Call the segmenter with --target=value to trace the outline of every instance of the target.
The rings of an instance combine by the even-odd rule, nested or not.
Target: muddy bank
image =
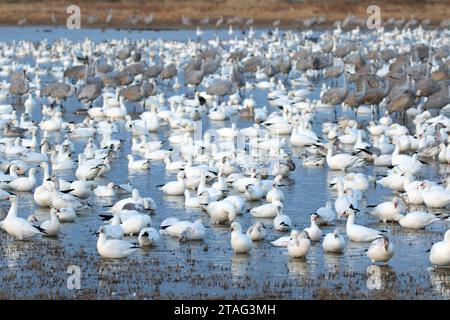
[[[351,12],[358,20],[367,17],[366,9],[373,1],[336,0],[332,1],[323,0],[315,1],[302,0],[266,1],[251,0],[247,1],[229,0],[193,0],[183,1],[179,0],[147,1],[132,0],[128,1],[105,1],[99,2],[80,0],[74,2],[81,7],[82,26],[126,28],[187,28],[200,25],[207,27],[215,27],[218,19],[223,16],[221,27],[226,27],[230,24],[243,27],[251,23],[250,18],[255,26],[270,26],[278,19],[281,27],[329,27],[337,20],[344,20]],[[4,25],[64,25],[68,16],[66,9],[73,1],[40,1],[30,0],[1,2],[0,7],[0,23]],[[381,0],[376,2],[381,7],[382,18],[385,22],[386,27],[394,26],[394,22],[387,23],[390,18],[403,19],[405,24],[412,18],[420,21],[430,19],[424,24],[439,25],[442,20],[450,16],[450,7],[445,0],[409,1],[393,1]],[[189,17],[190,23],[182,24],[182,15]],[[111,21],[105,22],[112,7],[112,16]],[[153,20],[149,17],[153,13]]]

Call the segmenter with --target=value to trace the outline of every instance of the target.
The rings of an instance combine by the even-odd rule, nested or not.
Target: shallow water
[[[267,241],[256,243],[250,255],[236,255],[231,251],[229,226],[212,226],[207,215],[199,209],[184,209],[184,197],[165,197],[157,186],[165,181],[175,179],[175,174],[166,174],[162,162],[153,162],[148,172],[128,173],[126,156],[130,149],[130,141],[126,139],[118,157],[112,164],[112,169],[100,183],[123,183],[128,177],[134,186],[140,190],[142,196],[154,198],[157,205],[156,214],[152,216],[153,226],[157,227],[161,221],[170,216],[193,220],[201,216],[207,228],[205,241],[182,243],[164,235],[156,248],[141,250],[130,258],[114,261],[102,260],[96,250],[96,238],[93,234],[102,223],[97,214],[105,212],[112,201],[100,201],[94,197],[89,200],[95,209],[82,212],[74,223],[64,223],[58,239],[38,238],[31,241],[18,241],[4,233],[0,232],[0,298],[132,298],[256,298],[382,298],[421,298],[450,299],[450,269],[432,269],[428,259],[428,250],[434,242],[440,241],[448,227],[448,222],[437,223],[420,231],[404,231],[397,225],[379,223],[363,213],[356,217],[358,222],[375,228],[387,230],[387,235],[396,247],[396,254],[387,266],[372,266],[364,251],[368,247],[367,243],[348,242],[343,255],[323,254],[321,243],[314,243],[306,260],[289,259],[286,249],[273,247],[269,242],[284,234],[270,230]],[[330,200],[334,200],[337,194],[327,187],[330,180],[344,173],[321,168],[304,168],[298,158],[294,157],[297,167],[283,189],[286,200],[283,212],[291,217],[297,230],[309,226],[310,214]],[[149,39],[158,38],[185,41],[190,37],[195,40],[195,31],[159,31],[77,30],[55,29],[47,33],[43,28],[28,28],[2,27],[0,31],[0,41],[41,40],[44,36],[50,42],[62,36],[81,41],[88,35],[96,42],[113,38]],[[30,193],[20,194],[19,214],[25,217],[35,211],[45,216],[49,210],[36,208]],[[361,206],[378,203],[390,195],[390,191],[372,185],[365,195]],[[69,290],[67,268],[71,265],[79,266],[81,271],[81,290]],[[211,123],[204,121],[204,128],[230,126],[235,120],[240,128],[251,125],[251,119],[235,118],[229,121]],[[82,117],[72,114],[80,106],[73,98],[68,101],[68,109],[63,119],[80,121]],[[435,164],[426,168],[424,176],[436,180],[440,173],[448,171],[446,167]],[[258,105],[267,105],[267,90],[256,89],[245,93],[254,95]],[[333,119],[333,114],[326,110],[317,114],[315,131],[321,132],[320,122]],[[171,131],[165,126],[152,139],[162,139],[165,148],[169,146],[166,140]],[[255,219],[247,214],[236,218],[246,228],[254,223]],[[382,173],[385,169],[368,166],[359,170],[367,174]],[[78,153],[82,151],[87,139],[73,139]],[[112,138],[128,139],[129,133],[122,130]],[[59,172],[60,176],[69,179],[74,177],[72,172]],[[61,133],[50,134],[52,141],[60,141]],[[214,38],[213,31],[206,31],[203,38]],[[332,231],[335,226],[322,227],[324,234]],[[310,93],[312,98],[318,99],[319,88]],[[40,120],[40,110],[34,110],[35,119]],[[220,36],[228,40],[226,31],[221,30]],[[173,89],[167,89],[166,98],[173,94]],[[271,227],[272,221],[262,219],[265,223]],[[337,223],[345,229],[345,220]],[[23,110],[23,106],[17,106],[19,115]],[[293,149],[294,156],[302,150]],[[40,183],[42,174],[39,170],[38,179]],[[8,208],[6,202],[1,207]],[[257,202],[250,206],[262,204]]]

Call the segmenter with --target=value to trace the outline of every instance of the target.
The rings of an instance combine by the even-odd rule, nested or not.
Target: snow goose
[[[311,226],[307,228],[303,229],[308,233],[309,237],[309,239],[314,242],[320,241],[321,237],[322,237],[322,233],[321,229],[317,226],[316,221],[320,220],[319,219],[319,217],[317,214],[313,213],[310,217]]]
[[[185,177],[185,173],[182,171],[177,174],[177,181],[171,181],[160,187],[160,191],[161,190],[167,195],[173,196],[177,196],[184,195],[185,187],[186,189]]]
[[[267,195],[266,196],[266,200],[273,203],[276,202],[283,202],[284,200],[284,195],[282,191],[278,188],[278,184],[277,183],[273,183],[272,185],[272,189],[268,191]]]
[[[124,235],[124,231],[121,224],[121,218],[123,216],[119,213],[117,213],[113,215],[112,219],[108,220],[109,224],[108,224],[104,226],[104,231],[108,238],[117,239],[122,239]],[[125,216],[123,215],[124,216],[124,220],[125,220]]]
[[[173,237],[177,237],[181,240],[202,240],[205,234],[205,230],[202,219],[198,219],[193,222],[187,221],[174,221],[168,226],[164,227],[164,234],[167,234]],[[163,225],[162,223],[160,228],[163,228]]]
[[[15,179],[8,184],[10,187],[16,191],[23,192],[28,192],[32,190],[36,183],[36,176],[35,178],[36,169],[32,167],[29,171],[29,173],[28,177],[19,177]]]
[[[359,212],[357,200],[344,191],[343,187],[343,183],[341,179],[339,179],[337,183],[338,189],[338,196],[335,201],[335,209],[338,216],[338,217],[342,217],[347,215],[349,211],[355,210]]]
[[[243,234],[241,225],[237,222],[233,222],[231,225],[231,246],[235,253],[240,254],[245,254],[249,252],[253,247],[251,236],[247,234]]]
[[[267,231],[263,223],[261,222],[256,222],[255,224],[248,228],[246,233],[251,237],[252,241],[258,241],[262,240],[266,237]]]
[[[56,210],[56,215],[58,218],[60,222],[71,222],[75,221],[76,217],[77,217],[74,209],[72,208],[61,208]]]
[[[50,211],[50,220],[47,220],[43,222],[40,226],[40,228],[44,230],[45,236],[50,236],[54,237],[58,235],[60,231],[60,225],[59,220],[56,214],[57,210],[55,208],[51,208]]]
[[[295,238],[300,232],[299,231],[294,229],[295,230],[292,230],[289,236],[283,236],[271,242],[272,245],[279,247],[287,247],[289,242],[291,238]]]
[[[201,204],[200,203],[200,197],[195,197],[191,196],[189,190],[186,189],[184,192],[185,200],[185,207],[188,208],[198,208],[202,206],[202,204],[206,204],[210,201],[207,200]],[[201,196],[203,194],[202,192]]]
[[[245,199],[237,195],[231,195],[233,196],[229,196],[223,199],[223,201],[227,201],[234,205],[234,206],[236,210],[236,214],[242,214],[247,202],[246,201]]]
[[[405,208],[402,204],[397,196],[396,196],[391,200],[393,201],[387,201],[379,204],[375,206],[370,205],[366,206],[369,208],[373,207],[373,210],[369,213],[384,222],[391,221],[393,221],[395,213],[396,214],[402,214],[405,212]]]
[[[355,224],[354,219],[355,221],[355,212],[351,209],[346,225],[346,232],[348,237],[351,241],[360,242],[368,242],[383,237],[383,235],[380,231],[360,225]]]
[[[149,215],[145,214],[140,214],[136,215],[131,216],[125,220],[121,219],[121,224],[124,234],[130,235],[139,234],[139,233],[142,229],[146,227],[151,226],[151,219]]]
[[[97,243],[97,250],[101,257],[104,258],[111,259],[124,258],[132,254],[138,250],[138,245],[134,244],[127,241],[115,239],[108,239],[106,235],[104,227],[101,227],[99,231],[99,237]]]
[[[255,207],[249,210],[252,216],[258,218],[274,218],[278,215],[279,210],[283,208],[283,203],[281,202],[272,202],[274,203],[269,203],[261,205],[262,206]]]
[[[309,236],[307,231],[303,231],[294,237],[291,238],[287,246],[289,256],[292,258],[303,258],[308,254],[310,247],[310,241]]]
[[[317,210],[316,213],[318,216],[317,224],[318,223],[321,225],[326,225],[331,224],[335,221],[336,217],[336,213],[333,208],[332,205],[331,201],[327,201],[325,207],[322,207]]]
[[[114,197],[116,196],[115,189],[114,191],[115,186],[113,182],[111,182],[107,184],[109,185],[104,186],[98,185],[93,191],[94,194],[98,197]]]
[[[275,230],[280,231],[287,231],[291,228],[292,224],[290,217],[282,213],[282,206],[278,206],[277,209],[277,216],[275,217],[273,222]]]
[[[443,208],[450,204],[450,183],[445,190],[443,187],[432,187],[431,185],[421,184],[418,189],[418,190],[421,195],[426,206],[430,208]]]
[[[418,230],[419,229],[423,229],[427,226],[440,220],[442,220],[433,214],[428,212],[420,211],[413,211],[415,212],[410,212],[405,215],[399,214],[401,213],[394,214],[393,220],[398,222],[401,226],[405,228]]]
[[[207,205],[206,210],[210,216],[213,223],[219,224],[222,223],[226,223],[230,222],[234,220],[236,216],[236,208],[231,202],[222,200],[223,201],[215,201],[211,202]]]
[[[31,238],[39,234],[45,234],[45,231],[39,227],[33,225],[25,219],[17,216],[18,203],[17,196],[12,195],[10,198],[11,206],[5,219],[0,222],[0,227],[4,230],[9,234],[20,240],[23,240]]]
[[[148,170],[150,166],[150,160],[144,159],[138,160],[134,160],[134,159],[133,155],[129,154],[128,156],[127,154],[128,164],[128,169],[133,171]]]
[[[343,236],[340,233],[339,229],[335,229],[332,233],[329,233],[325,235],[322,245],[324,252],[338,253],[342,253],[344,251],[345,245],[345,240]]]
[[[439,266],[450,266],[450,230],[447,230],[444,236],[444,237],[443,241],[438,242],[434,244],[433,245],[430,251],[429,258],[430,262],[434,265]]]
[[[138,189],[132,189],[131,196],[131,197],[123,199],[122,199],[117,202],[111,207],[109,211],[113,213],[126,209],[134,210],[143,211],[143,201],[142,197],[141,197]]]
[[[333,155],[333,146],[331,142],[328,146],[326,161],[329,168],[333,170],[340,170],[344,171],[349,168],[352,167],[362,166],[364,164],[364,160],[356,156],[344,153],[341,153]]]
[[[377,262],[387,262],[393,257],[394,253],[394,246],[389,240],[386,236],[381,238],[377,239],[372,242],[371,243],[367,251],[367,256],[371,259],[372,263],[373,264]]]
[[[138,238],[138,242],[141,247],[155,246],[158,243],[159,239],[159,234],[157,230],[153,228],[145,228],[140,231]]]

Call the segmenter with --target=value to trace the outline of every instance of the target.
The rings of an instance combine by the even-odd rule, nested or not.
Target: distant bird
[[[24,17],[20,19],[17,23],[18,26],[22,26],[26,24],[27,20],[26,17]]]
[[[151,24],[154,20],[154,14],[152,13],[143,18],[144,23],[147,25]]]
[[[86,21],[88,25],[91,25],[97,22],[98,21],[98,17],[94,15],[89,15],[88,17],[87,15]]]
[[[22,96],[29,92],[29,79],[27,74],[25,70],[21,70],[23,71],[16,71],[11,74],[11,83],[9,87],[9,91],[10,93],[15,95]]]
[[[217,28],[221,26],[223,24],[224,20],[223,16],[221,16],[216,22],[216,24],[215,24]]]
[[[140,19],[138,15],[137,11],[134,11],[133,15],[128,18],[127,20],[127,24],[132,25],[130,26],[135,26],[139,23]]]
[[[110,8],[108,12],[108,14],[105,20],[106,25],[107,24],[110,24],[112,22],[113,16],[113,8]]]
[[[193,24],[191,20],[188,16],[183,15],[181,19],[182,24],[185,26],[192,26]]]
[[[51,19],[51,20],[53,24],[57,24],[58,20],[53,9],[52,8]]]

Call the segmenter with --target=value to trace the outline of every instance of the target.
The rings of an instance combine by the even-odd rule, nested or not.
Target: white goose
[[[157,230],[153,228],[145,228],[140,231],[138,238],[138,242],[141,247],[155,246],[158,243],[159,239],[159,234]]]
[[[104,258],[111,259],[124,258],[132,254],[138,250],[138,245],[134,244],[127,241],[115,239],[107,239],[104,227],[101,227],[99,231],[99,237],[97,243],[97,250],[101,257]]]
[[[279,210],[283,208],[283,203],[281,202],[275,202],[273,203],[269,203],[250,209],[250,212],[253,217],[262,218],[274,218],[278,215]]]
[[[375,206],[366,206],[369,207],[373,207],[373,208],[373,210],[369,213],[384,222],[391,221],[395,220],[394,219],[394,215],[397,214],[402,214],[405,212],[405,208],[399,200],[400,199],[396,196],[395,196],[392,201],[389,201],[381,203]]]
[[[23,240],[31,238],[39,234],[45,234],[45,231],[39,227],[33,225],[25,219],[17,216],[18,203],[17,196],[12,195],[10,198],[11,206],[5,219],[0,222],[0,227],[4,230],[9,234],[20,240]]]
[[[438,242],[434,244],[433,245],[430,251],[429,258],[430,262],[434,265],[439,266],[450,266],[450,230],[447,230],[444,236],[444,237],[443,241]]]
[[[71,222],[75,221],[76,217],[77,217],[74,209],[72,208],[62,208],[56,210],[56,215],[58,218],[60,222]]]
[[[121,224],[124,234],[130,235],[139,234],[140,231],[144,228],[151,226],[151,218],[149,215],[145,214],[137,214],[131,216],[125,220],[121,219]]]
[[[373,241],[370,245],[367,251],[367,255],[371,260],[373,265],[376,262],[387,262],[393,257],[394,253],[394,245],[391,243],[387,237],[383,237]]]
[[[231,225],[231,246],[235,253],[240,254],[244,254],[249,252],[253,247],[253,245],[251,237],[247,234],[243,234],[241,225],[237,222],[233,222]]]
[[[336,213],[334,209],[333,208],[332,203],[331,201],[327,201],[325,207],[322,207],[317,210],[316,213],[318,215],[318,219],[317,222],[321,225],[326,225],[331,224],[335,221],[336,217]]]
[[[50,211],[50,220],[47,220],[43,222],[40,226],[44,231],[45,232],[44,236],[51,236],[53,237],[58,235],[60,231],[60,223],[58,218],[56,214],[57,212],[56,208],[51,208]]]
[[[361,166],[364,164],[364,160],[356,156],[350,155],[351,154],[342,153],[333,155],[333,145],[331,142],[328,146],[328,149],[326,159],[328,167],[333,170],[340,170],[344,171],[349,168],[352,167],[356,167]]]
[[[211,202],[207,205],[206,210],[210,216],[213,223],[217,223],[216,224],[232,222],[236,217],[236,208],[231,202],[222,200],[223,201],[215,201]]]
[[[308,254],[310,247],[310,241],[309,236],[307,231],[303,231],[294,237],[291,238],[287,246],[289,256],[292,258],[303,258]]]
[[[114,189],[115,188],[115,184],[112,182],[111,182],[106,185],[107,186],[98,185],[93,191],[93,193],[98,197],[115,197],[116,195],[116,193]]]
[[[349,216],[346,225],[346,232],[348,237],[351,241],[360,242],[368,242],[383,237],[383,235],[380,231],[360,225],[354,223],[355,218],[355,214],[353,210],[349,212]]]
[[[315,214],[311,214],[310,220],[311,224],[311,226],[307,228],[304,229],[308,234],[310,240],[314,242],[320,241],[321,237],[322,237],[322,233],[321,229],[317,226],[316,221],[320,220],[318,215],[314,213]]]
[[[184,194],[185,189],[186,185],[185,178],[185,173],[181,171],[177,175],[177,181],[172,181],[167,183],[161,187],[160,188],[166,195],[175,196],[185,195]]]
[[[8,184],[10,187],[16,191],[23,192],[28,192],[32,190],[36,183],[36,176],[35,178],[36,169],[32,167],[29,171],[29,176],[27,177],[19,177],[15,179]]]
[[[161,229],[164,230],[164,234],[167,234],[173,237],[177,237],[181,240],[202,240],[205,235],[205,230],[202,219],[198,219],[193,222],[187,221],[175,221],[168,226],[164,226],[161,223]]]
[[[340,233],[339,229],[335,229],[332,233],[328,233],[324,238],[322,245],[324,252],[338,253],[342,253],[344,251],[345,247],[345,240],[343,236]]]
[[[416,230],[425,228],[427,226],[440,220],[440,219],[433,214],[428,212],[420,211],[413,211],[415,212],[410,212],[404,215],[398,213],[394,215],[393,220],[398,222],[402,227],[410,229],[414,229]]]
[[[277,215],[274,219],[273,223],[274,225],[275,230],[280,231],[287,231],[291,228],[292,224],[290,217],[282,213],[282,207],[278,206]]]
[[[293,229],[290,234],[289,236],[283,236],[273,241],[271,241],[271,244],[278,247],[287,247],[291,238],[295,238],[300,232],[298,230],[294,229]]]
[[[247,232],[247,236],[248,235],[251,237],[252,241],[260,241],[264,239],[266,237],[267,231],[263,223],[259,222],[256,222],[255,224],[248,228]]]

